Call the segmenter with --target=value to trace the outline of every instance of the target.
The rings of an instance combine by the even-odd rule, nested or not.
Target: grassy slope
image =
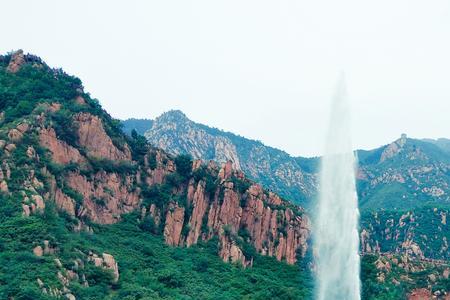
[[[3,210],[0,228],[0,299],[6,299],[15,295],[19,299],[47,299],[40,292],[36,280],[40,277],[48,286],[60,287],[56,275],[58,270],[53,259],[58,257],[68,269],[73,267],[72,261],[79,257],[78,252],[112,253],[119,263],[120,279],[118,283],[113,284],[107,272],[88,264],[84,272],[91,287],[86,288],[75,282],[70,285],[72,292],[80,299],[263,299],[305,299],[310,289],[305,283],[310,281],[305,273],[300,271],[299,266],[289,266],[269,258],[258,256],[253,268],[245,269],[239,266],[223,263],[217,255],[216,243],[212,241],[208,243],[189,248],[174,248],[166,246],[160,236],[156,236],[140,228],[135,220],[139,216],[131,214],[127,216],[123,222],[110,226],[94,226],[95,233],[72,233],[67,228],[69,223],[52,211],[53,207],[48,207],[45,214],[24,218],[17,213],[10,217],[6,217]],[[41,257],[34,256],[31,251],[37,238],[52,240],[58,249],[57,254]],[[9,205],[1,198],[1,205],[4,210]]]

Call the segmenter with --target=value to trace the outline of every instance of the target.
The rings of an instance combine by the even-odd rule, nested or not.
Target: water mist
[[[318,207],[318,212],[315,222],[315,249],[317,268],[317,275],[316,282],[317,290],[316,299],[321,300],[360,300],[360,265],[358,227],[359,221],[358,202],[355,183],[356,160],[352,150],[350,118],[350,111],[347,97],[344,77],[341,76],[333,99],[328,133],[324,155],[321,162],[320,183],[320,193]]]

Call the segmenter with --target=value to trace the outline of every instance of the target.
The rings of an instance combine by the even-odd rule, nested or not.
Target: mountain
[[[152,127],[153,123],[153,121],[149,119],[142,119],[130,118],[121,122],[123,127],[122,129],[126,134],[131,135],[132,130],[136,130],[136,132],[140,135],[144,135],[147,130]]]
[[[235,299],[248,298],[300,299],[311,293],[309,271],[301,266],[308,251],[310,230],[309,219],[302,208],[284,201],[280,197],[245,178],[244,174],[228,164],[205,163],[186,156],[173,156],[148,144],[145,138],[133,133],[131,137],[122,133],[120,123],[103,110],[98,101],[86,94],[80,80],[58,69],[52,69],[37,57],[20,51],[0,57],[0,254],[0,299],[51,299],[55,298],[80,299]]]
[[[235,167],[240,169],[252,179],[289,200],[307,207],[312,207],[317,190],[319,158],[292,157],[283,151],[266,146],[259,142],[190,121],[181,111],[169,111],[154,120],[152,125],[145,134],[150,143],[173,154],[189,154],[196,158],[221,162],[232,161]],[[407,138],[405,134],[396,141],[373,150],[357,150],[359,160],[358,189],[361,210],[393,209],[402,210],[430,204],[450,206],[450,152],[445,150],[446,140],[442,139],[432,142]]]
[[[450,152],[450,139],[442,138],[438,138],[440,139],[423,139],[423,141],[428,142],[434,144],[443,150],[443,151]]]
[[[359,151],[360,167],[358,174],[358,180],[360,199],[360,206],[363,210],[390,209],[410,209],[427,205],[432,205],[450,207],[450,154],[434,144],[414,139],[409,139],[404,135],[399,139],[386,146],[370,151]]]
[[[185,155],[174,155],[150,145],[145,138],[133,131],[129,136],[122,132],[121,122],[112,118],[84,89],[80,79],[48,66],[38,57],[18,51],[0,57],[0,299],[297,299],[309,299],[313,295],[311,236],[312,229],[308,211],[287,201],[246,177],[236,163],[195,160]],[[362,221],[362,299],[403,299],[431,293],[442,300],[450,290],[447,249],[441,245],[449,233],[446,210],[420,208],[406,215],[393,211],[379,211],[367,214],[367,221]],[[300,159],[304,170],[314,170],[316,161]],[[402,150],[388,158],[400,157],[410,151]]]
[[[213,160],[223,163],[229,161],[233,163],[234,167],[242,171],[253,180],[278,193],[283,197],[298,203],[304,204],[316,194],[316,176],[310,172],[315,164],[314,159],[295,158],[280,150],[266,146],[258,141],[250,140],[240,136],[190,121],[181,111],[170,111],[155,119],[152,126],[145,134],[150,143],[173,154],[189,154],[196,159]]]

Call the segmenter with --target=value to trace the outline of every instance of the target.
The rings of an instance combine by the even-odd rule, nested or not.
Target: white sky
[[[259,0],[221,1],[170,1],[110,1],[25,0],[21,1],[2,1],[0,15],[0,53],[20,48],[42,57],[49,65],[61,67],[82,79],[86,88],[116,118],[140,117],[153,118],[170,109],[181,109],[193,120],[259,140],[295,155],[317,155],[322,152],[331,95],[339,72],[345,70],[353,111],[354,145],[358,148],[371,148],[393,141],[403,132],[413,137],[450,137],[450,0],[389,0],[367,1],[362,0],[266,1]]]

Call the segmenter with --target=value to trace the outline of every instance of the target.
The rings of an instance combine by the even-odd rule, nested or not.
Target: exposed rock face
[[[310,228],[309,219],[304,215],[295,214],[290,208],[282,209],[272,209],[268,204],[277,206],[282,204],[281,198],[272,193],[266,193],[261,186],[256,184],[252,185],[242,194],[236,191],[233,182],[224,180],[222,187],[223,192],[216,191],[213,195],[205,191],[205,182],[201,181],[196,183],[191,181],[188,187],[187,200],[191,205],[192,211],[189,221],[189,232],[186,238],[186,246],[196,244],[200,238],[204,240],[220,234],[221,257],[225,260],[239,261],[245,266],[248,262],[237,245],[228,235],[236,235],[244,231],[248,234],[249,242],[253,244],[257,251],[264,255],[273,256],[290,264],[294,264],[298,260],[297,253],[304,256],[308,248],[308,241],[310,234]],[[218,174],[219,178],[228,178],[237,174],[237,170],[227,171],[226,164]],[[173,225],[173,212],[168,211],[168,219]],[[177,232],[181,232],[181,226],[183,222],[180,218]],[[177,241],[179,235],[175,235]]]
[[[208,207],[209,199],[207,199],[208,195],[206,195],[205,190],[205,183],[202,181],[197,184],[196,191],[192,194],[192,192],[194,189],[194,184],[191,182],[189,189],[191,192],[188,192],[188,201],[192,203],[193,209],[192,214],[189,221],[190,230],[188,235],[186,239],[186,244],[188,247],[192,245],[197,243],[201,235],[201,229],[203,222],[203,217],[205,214]]]
[[[93,262],[95,266],[104,268],[105,269],[111,270],[113,273],[114,278],[113,278],[115,282],[117,282],[119,278],[119,269],[118,264],[113,256],[109,254],[105,253],[104,252],[100,258],[97,254],[91,253],[88,259]]]
[[[38,195],[33,195],[32,198],[33,201],[36,206],[37,210],[42,211],[45,209],[45,204],[43,199],[42,196]]]
[[[12,54],[12,56],[11,59],[7,68],[7,71],[14,73],[18,72],[22,65],[24,65],[26,62],[23,50],[19,50]]]
[[[166,219],[165,223],[164,234],[166,244],[173,246],[178,246],[182,244],[181,233],[183,228],[184,216],[185,211],[184,207],[179,207],[175,204],[171,204],[168,211],[166,215]]]
[[[130,191],[135,179],[131,176],[122,177],[115,173],[108,173],[101,171],[88,180],[86,177],[77,173],[70,173],[67,179],[69,186],[83,196],[83,204],[80,210],[77,214],[89,217],[92,221],[103,224],[111,224],[119,220],[121,214],[130,212],[137,208],[140,202],[138,190]]]
[[[74,113],[73,119],[78,139],[70,144],[59,139],[46,114],[51,114],[61,109],[67,109],[63,103],[42,104],[41,114],[27,120],[31,124],[23,123],[8,131],[10,140],[20,141],[25,133],[38,136],[40,145],[48,149],[54,162],[66,166],[55,171],[47,166],[29,170],[29,176],[23,183],[22,214],[26,216],[43,211],[47,201],[54,201],[58,209],[77,219],[79,224],[73,226],[73,230],[92,230],[86,223],[86,219],[99,224],[111,224],[120,220],[122,214],[140,210],[142,222],[150,216],[159,233],[162,228],[166,244],[173,246],[191,246],[199,242],[217,238],[220,254],[223,260],[248,266],[252,264],[252,257],[246,257],[242,247],[243,243],[253,245],[259,253],[293,264],[307,251],[310,228],[308,219],[300,208],[282,201],[280,197],[247,180],[240,168],[238,160],[227,161],[220,168],[213,161],[205,164],[200,160],[192,162],[191,170],[177,171],[180,162],[160,150],[149,147],[144,152],[133,158],[126,138],[111,138],[108,133],[111,127],[107,119],[87,113]],[[7,182],[11,172],[4,162],[0,171],[0,189],[8,191]],[[30,161],[39,161],[41,154],[36,147],[29,145],[25,152]],[[107,256],[94,258],[114,271],[117,264]],[[4,147],[11,154],[15,145],[4,142]],[[78,98],[71,100],[87,107],[89,103]],[[97,166],[93,157],[104,160]],[[117,161],[126,163],[116,165]]]
[[[162,184],[166,175],[175,171],[175,166],[172,160],[167,160],[167,156],[160,151],[156,151],[156,158],[155,156],[156,164],[156,168],[151,170],[149,160],[150,159],[149,155],[145,155],[144,161],[146,169],[147,177],[146,181],[148,185]]]
[[[430,291],[426,289],[416,289],[415,291],[414,289],[408,297],[408,300],[431,300],[432,298],[432,296],[431,291]]]
[[[381,155],[380,162],[383,162],[393,157],[399,153],[406,142],[406,135],[402,135],[402,137],[398,140],[388,145],[385,149]]]
[[[44,147],[50,150],[52,154],[52,159],[56,162],[60,164],[77,163],[85,163],[86,161],[84,157],[80,153],[77,149],[58,139],[55,132],[53,128],[49,128],[47,129],[42,129],[39,134],[40,144]]]
[[[55,201],[56,205],[59,209],[64,211],[68,213],[71,216],[75,216],[76,213],[75,208],[75,201],[68,196],[63,193],[60,189],[57,189],[55,195]]]
[[[119,278],[119,272],[118,263],[117,263],[112,255],[105,253],[102,254],[103,260],[103,262],[106,268],[112,270],[113,272],[114,277],[114,281],[117,282]]]
[[[19,130],[15,129],[11,129],[8,134],[8,137],[11,141],[16,142],[20,141],[22,139],[23,135]]]
[[[9,190],[7,182],[4,180],[0,182],[0,192],[6,193],[10,191]]]
[[[187,119],[183,113],[178,111],[174,111],[163,115],[156,120],[153,124],[152,131],[147,132],[146,136],[159,147],[163,149],[173,149],[172,153],[177,154],[181,154],[185,151],[181,151],[176,142],[165,134],[169,131],[175,132],[182,131],[184,136],[183,141],[179,141],[186,147],[189,147],[189,152],[194,158],[201,159],[213,159],[219,162],[224,162],[231,161],[236,169],[241,169],[240,161],[234,144],[228,139],[224,137],[215,137],[202,130],[198,130],[192,127],[191,121]],[[215,156],[208,157],[204,156],[208,153],[212,153]]]
[[[35,255],[39,257],[43,256],[44,252],[42,247],[40,246],[36,246],[33,250],[34,255]]]
[[[78,124],[78,132],[80,145],[86,148],[88,154],[94,157],[112,160],[131,160],[131,153],[127,145],[125,145],[123,151],[118,149],[113,143],[110,137],[106,133],[101,120],[99,118],[88,113],[81,113],[75,116],[75,120]]]
[[[224,262],[238,263],[242,265],[243,266],[251,266],[252,262],[252,261],[247,262],[245,257],[241,249],[236,245],[235,241],[231,240],[228,236],[224,235],[222,235],[220,239],[220,249],[221,249],[219,253],[220,257],[222,258]]]

